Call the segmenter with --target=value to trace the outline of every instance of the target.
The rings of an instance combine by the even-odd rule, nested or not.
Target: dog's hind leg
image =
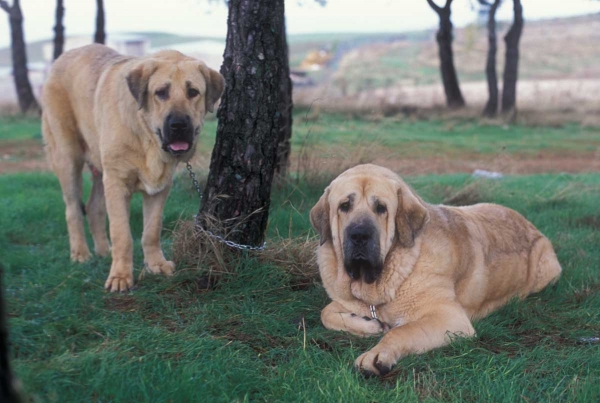
[[[66,208],[66,218],[70,244],[70,254],[73,261],[84,262],[91,256],[86,240],[84,229],[84,213],[81,202],[82,190],[82,172],[84,161],[84,147],[74,124],[70,124],[69,119],[51,119],[46,114],[43,118],[42,127],[48,159],[60,183]]]
[[[542,290],[548,285],[557,281],[562,271],[551,243],[547,238],[543,237],[536,241],[530,254],[529,273],[528,286],[527,293],[536,293]]]
[[[95,253],[100,256],[106,256],[110,254],[110,246],[107,235],[106,228],[106,220],[107,214],[104,191],[101,173],[92,168],[92,177],[93,183],[91,192],[86,209],[90,230],[94,241]]]

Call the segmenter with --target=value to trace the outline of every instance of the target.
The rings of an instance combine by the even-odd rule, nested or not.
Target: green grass
[[[461,120],[447,121],[443,120],[421,121],[410,119],[383,119],[375,121],[366,119],[357,119],[342,115],[324,115],[314,122],[302,121],[304,114],[298,113],[296,117],[296,123],[292,146],[299,146],[306,139],[322,146],[340,146],[349,147],[375,143],[394,152],[396,156],[410,158],[445,155],[472,154],[493,154],[501,151],[510,154],[533,154],[543,151],[562,153],[567,152],[595,152],[600,146],[600,130],[575,124],[570,124],[559,127],[531,127],[519,125],[510,126],[490,125],[471,120]]]
[[[14,117],[0,116],[0,142],[10,140],[41,139],[41,130],[39,118],[31,117],[26,117],[16,116]]]
[[[119,401],[324,401],[356,402],[391,401],[599,401],[600,348],[578,343],[580,337],[600,336],[600,248],[598,200],[600,196],[600,174],[509,177],[500,182],[479,182],[478,200],[499,202],[522,212],[553,241],[565,273],[557,285],[521,302],[514,302],[475,325],[478,336],[420,356],[405,358],[389,378],[365,380],[351,368],[354,358],[377,342],[323,329],[318,315],[328,299],[319,282],[300,290],[292,286],[295,280],[280,268],[259,264],[250,258],[239,265],[233,274],[211,291],[198,289],[199,270],[181,269],[173,278],[145,277],[134,292],[122,295],[106,294],[102,288],[111,260],[95,258],[84,264],[70,263],[63,206],[57,180],[51,174],[31,173],[0,176],[0,253],[5,267],[14,369],[28,392],[50,402]],[[308,212],[322,191],[324,183],[275,190],[269,232],[288,233],[291,220],[293,236],[309,232]],[[178,177],[165,212],[164,244],[169,251],[171,229],[178,218],[191,216],[199,206],[187,177]],[[407,180],[430,202],[437,202],[473,181],[466,175],[413,177]],[[142,224],[141,199],[133,199],[132,224],[135,241],[136,277],[143,263],[139,241]],[[304,316],[307,331],[298,330],[297,323]]]
[[[501,152],[512,154],[533,154],[543,151],[562,153],[567,152],[595,152],[600,146],[600,129],[576,124],[568,124],[558,127],[484,124],[470,119],[434,120],[395,119],[391,118],[375,120],[354,117],[342,114],[332,115],[320,115],[315,121],[305,119],[311,112],[299,109],[295,115],[294,134],[292,138],[292,146],[296,149],[306,143],[326,149],[332,146],[360,147],[366,144],[375,143],[391,150],[399,156],[409,158],[461,154],[491,154]],[[41,141],[41,130],[38,118],[0,117],[0,147],[8,141],[30,139]],[[212,149],[217,122],[213,115],[209,115],[200,138],[199,151],[206,152]]]

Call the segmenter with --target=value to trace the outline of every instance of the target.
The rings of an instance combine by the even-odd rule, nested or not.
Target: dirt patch
[[[577,220],[576,223],[579,225],[589,227],[591,228],[600,230],[600,216],[586,216]]]
[[[540,152],[534,155],[528,154],[500,154],[496,155],[490,154],[482,154],[462,153],[454,155],[436,156],[430,156],[415,158],[400,158],[382,150],[377,150],[368,161],[360,161],[360,163],[372,163],[385,166],[402,175],[415,175],[461,173],[471,173],[477,169],[501,172],[505,174],[518,174],[555,173],[563,172],[567,173],[600,172],[600,157],[594,153],[583,153],[573,154],[553,152]],[[330,156],[317,159],[313,164],[322,172],[336,172],[340,166],[348,165],[345,157]],[[294,167],[294,158],[292,158],[292,167]]]
[[[43,171],[50,170],[44,155],[43,145],[39,140],[29,139],[27,140],[9,140],[0,142],[0,174],[20,172]]]
[[[354,155],[356,162],[348,159],[349,152],[328,154],[319,149],[311,150],[311,170],[336,173],[343,167],[347,167],[362,163],[372,163],[385,166],[402,175],[446,174],[455,173],[471,173],[476,169],[502,172],[506,174],[515,174],[600,172],[600,155],[596,152],[581,153],[550,151],[544,151],[533,154],[513,154],[503,153],[493,154],[455,153],[441,156],[401,157],[384,146],[373,145],[365,152]],[[49,167],[45,157],[42,142],[32,139],[31,140],[0,141],[0,174],[4,174],[20,172],[49,171]],[[198,169],[207,170],[210,158],[202,153],[194,158],[193,164]],[[303,163],[298,155],[293,154],[290,163],[292,171]]]
[[[111,311],[124,312],[136,312],[140,310],[139,304],[134,296],[126,295],[110,295],[103,298],[104,308]]]

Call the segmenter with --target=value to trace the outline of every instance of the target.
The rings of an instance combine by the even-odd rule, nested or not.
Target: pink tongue
[[[173,142],[175,143],[171,143],[169,146],[172,150],[177,151],[187,150],[189,148],[189,144],[185,142]]]

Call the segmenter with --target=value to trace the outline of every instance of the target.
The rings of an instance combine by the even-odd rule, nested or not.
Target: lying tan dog
[[[169,193],[177,163],[190,160],[193,155],[206,111],[212,112],[224,89],[224,79],[219,73],[206,67],[204,63],[175,51],[163,51],[144,58],[125,57],[102,45],[90,45],[64,53],[54,64],[43,90],[43,107],[42,128],[48,159],[61,184],[66,213],[72,260],[83,262],[90,257],[84,231],[83,210],[80,204],[82,193],[82,168],[87,162],[94,173],[91,195],[87,205],[87,213],[96,253],[103,256],[111,253],[106,233],[106,214],[108,210],[110,236],[112,244],[112,265],[105,287],[111,291],[125,291],[133,286],[133,246],[129,223],[129,205],[133,192],[142,192],[144,221],[142,243],[147,269],[154,273],[173,274],[174,263],[165,259],[160,244],[163,207]]]
[[[363,337],[386,333],[378,345],[355,360],[355,366],[367,374],[386,374],[397,361],[408,354],[422,353],[449,343],[453,335],[471,336],[475,333],[471,321],[485,316],[514,297],[523,297],[541,290],[560,276],[561,269],[551,244],[531,223],[513,210],[495,204],[482,204],[466,207],[433,206],[426,203],[394,173],[387,169],[369,164],[349,169],[333,181],[310,213],[311,222],[321,238],[318,254],[318,262],[323,284],[333,302],[323,309],[321,318],[325,328],[346,331]]]

